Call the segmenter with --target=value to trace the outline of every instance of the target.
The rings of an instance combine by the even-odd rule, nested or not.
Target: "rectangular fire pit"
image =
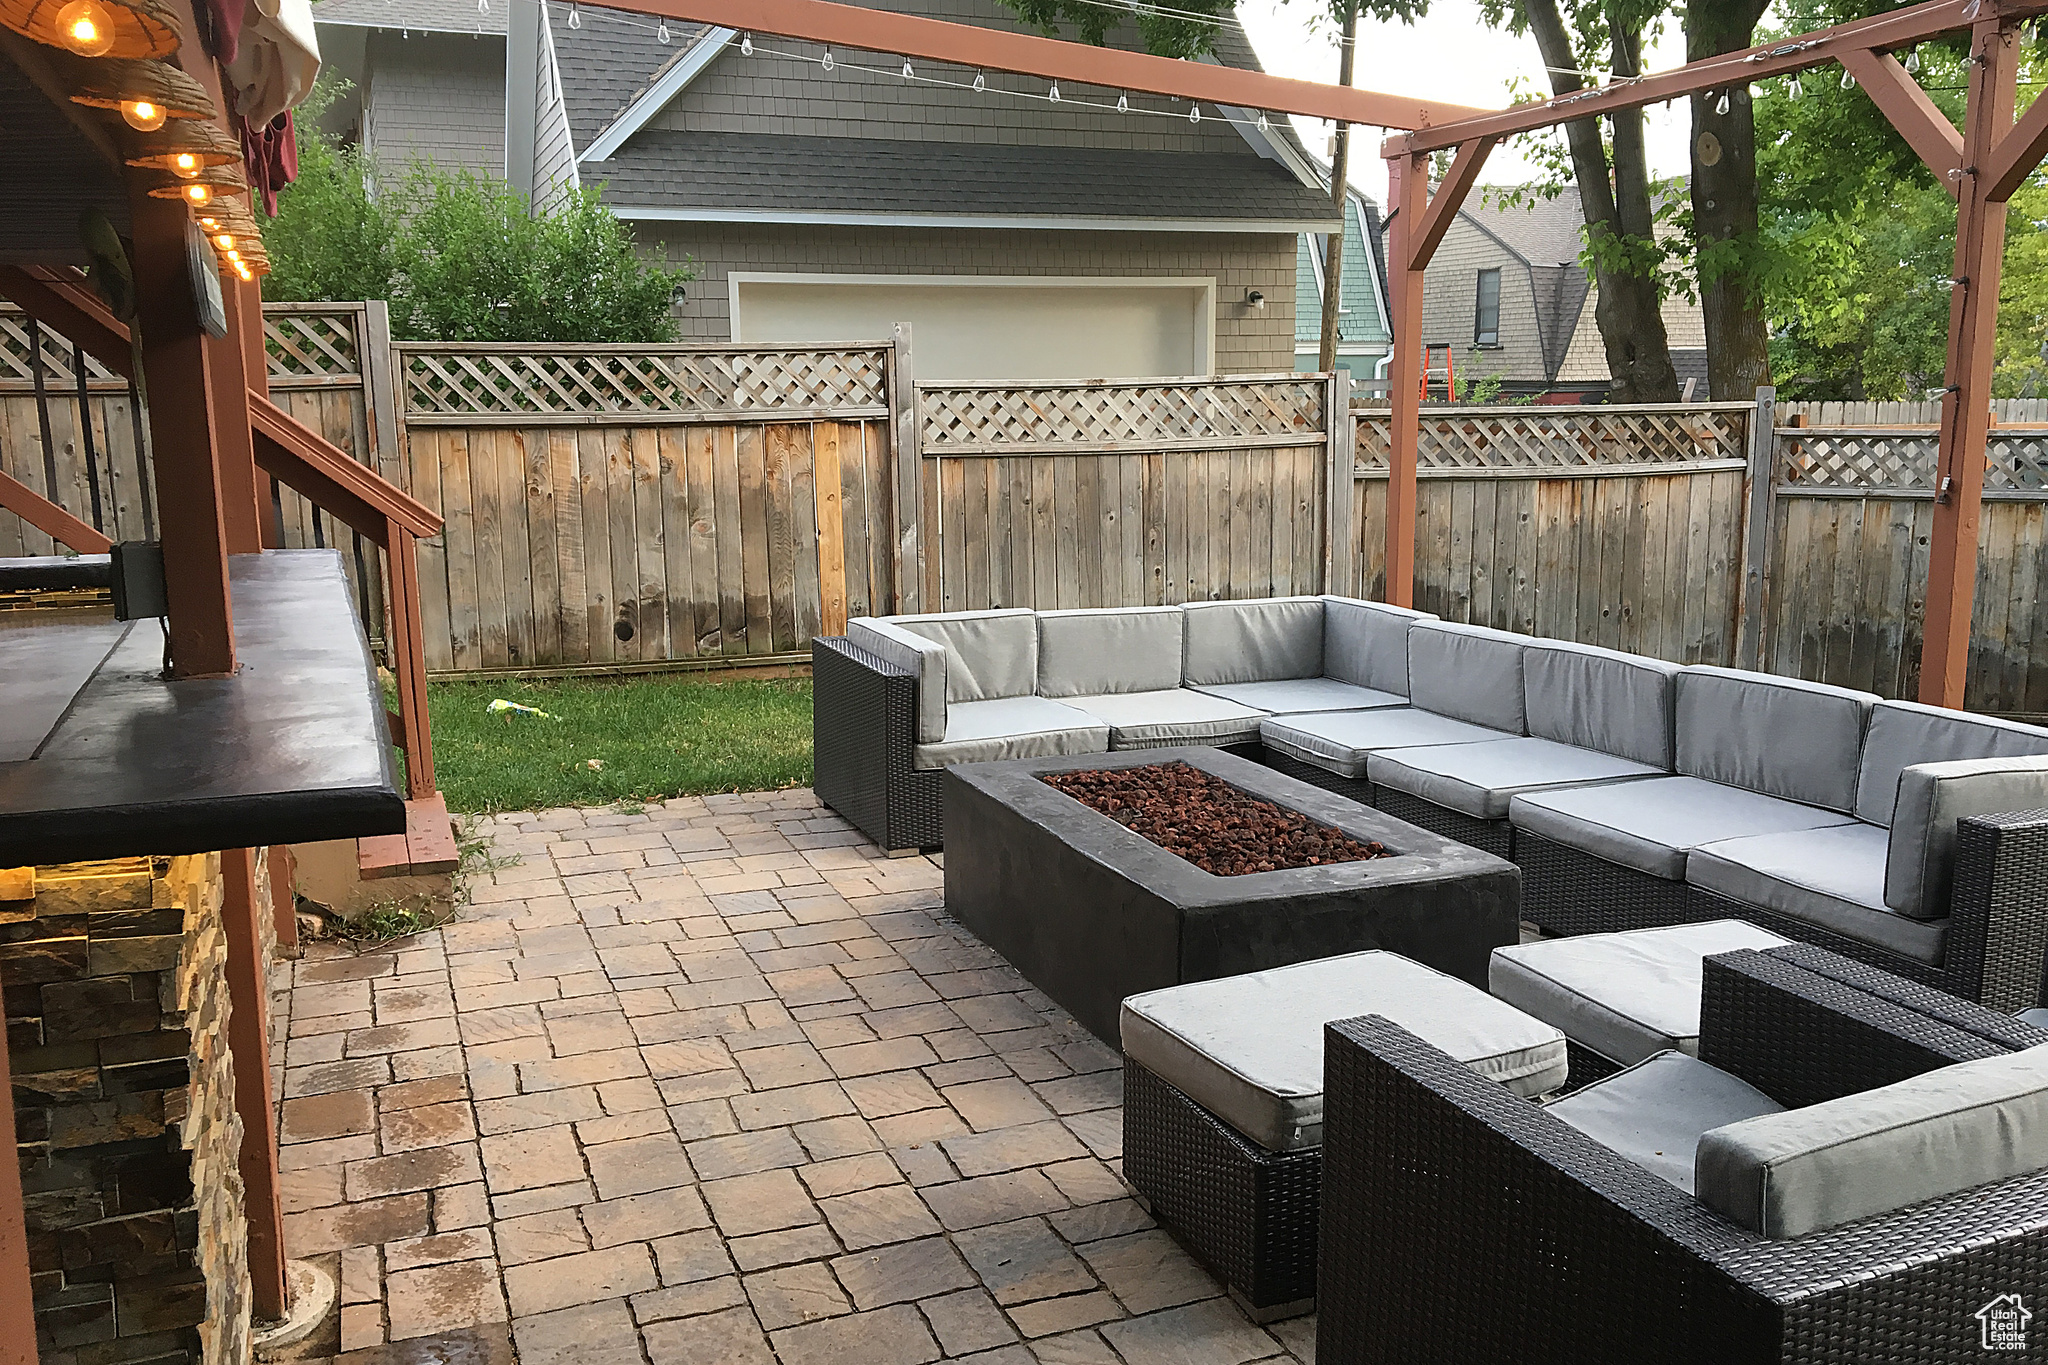
[[[1229,753],[1202,747],[997,762],[950,768],[945,779],[945,890],[947,910],[1106,1043],[1117,1045],[1118,1004],[1133,993],[1375,948],[1393,951],[1484,987],[1489,953],[1518,939],[1521,870],[1507,862]],[[1214,876],[1040,780],[1046,774],[1135,767],[1179,761],[1363,842],[1384,844],[1395,856],[1233,876]]]

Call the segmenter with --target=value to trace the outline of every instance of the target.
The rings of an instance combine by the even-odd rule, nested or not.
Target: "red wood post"
[[[173,677],[224,676],[235,670],[222,486],[215,451],[215,429],[208,352],[187,281],[187,212],[181,201],[153,198],[137,188],[130,197],[141,343],[166,578]]]
[[[418,587],[415,536],[394,521],[387,521],[386,548],[390,574],[390,664],[397,683],[399,713],[407,762],[408,796],[415,799],[430,795],[436,788],[428,713],[424,655],[424,636]]]
[[[270,845],[264,874],[270,878],[272,910],[278,944],[287,954],[296,955],[299,948],[298,926],[295,904],[296,861],[291,845]]]
[[[217,462],[221,479],[223,520],[229,553],[252,553],[264,548],[260,526],[268,506],[267,483],[256,468],[248,405],[242,318],[248,304],[240,280],[232,277],[221,283],[228,331],[222,338],[206,338],[216,429]]]
[[[236,280],[233,285],[241,294],[239,338],[243,353],[243,372],[249,391],[267,398],[269,394],[267,350],[260,281],[246,283]],[[283,548],[282,528],[276,510],[277,480],[259,469],[255,478],[259,502],[258,516],[264,549]]]
[[[1385,520],[1385,602],[1405,607],[1412,606],[1417,505],[1416,474],[1419,442],[1420,364],[1423,322],[1424,270],[1410,267],[1414,245],[1427,203],[1427,155],[1388,157],[1389,197],[1392,208],[1388,264],[1391,299],[1393,349],[1389,465]]]
[[[244,1131],[239,1167],[244,1182],[253,1314],[257,1319],[276,1320],[286,1316],[285,1264],[278,1159],[278,1130],[270,1093],[268,965],[262,956],[254,851],[246,848],[222,852],[223,917],[228,946],[227,976],[231,1000],[229,1042],[233,1057],[237,1107]]]
[[[0,1158],[0,1224],[0,1365],[36,1365],[38,1356],[25,1229],[25,1219],[12,1100],[10,1059],[4,1042],[0,1042]],[[4,1017],[4,1002],[0,1002],[0,1017]]]
[[[1974,26],[1973,35],[1947,363],[1948,390],[1943,399],[1919,690],[1921,702],[1959,708],[1963,705],[1968,666],[1989,421],[1999,287],[2006,222],[2006,202],[1990,200],[1987,176],[1997,144],[2012,126],[2016,84],[2015,29],[1995,17]]]

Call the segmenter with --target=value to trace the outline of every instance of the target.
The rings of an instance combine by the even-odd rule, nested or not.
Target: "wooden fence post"
[[[1327,382],[1326,409],[1326,543],[1324,557],[1323,592],[1347,596],[1352,593],[1359,547],[1352,517],[1355,452],[1355,421],[1351,412],[1351,372],[1340,368],[1334,371]]]
[[[845,634],[847,620],[847,605],[843,515],[843,488],[839,434],[842,428],[835,424],[822,422],[813,424],[813,472],[821,631],[828,638]]]
[[[402,417],[394,377],[394,355],[386,301],[371,300],[364,303],[357,340],[358,362],[364,387],[368,429],[373,443],[372,467],[387,481],[409,492],[404,478],[401,425]]]
[[[1735,663],[1738,668],[1761,670],[1766,667],[1764,640],[1775,528],[1774,507],[1776,480],[1776,408],[1774,387],[1764,386],[1755,390],[1755,405],[1749,417],[1748,469],[1745,475],[1745,521],[1742,545],[1744,572],[1739,587],[1739,623]]]
[[[911,324],[899,323],[894,326],[889,362],[888,390],[895,472],[895,493],[892,503],[895,537],[893,560],[896,614],[906,614],[921,611],[926,550],[921,532],[921,474],[919,442],[919,417],[912,359]]]

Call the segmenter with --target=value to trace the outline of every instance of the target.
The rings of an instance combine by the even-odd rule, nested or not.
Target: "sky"
[[[1510,102],[1509,83],[1516,77],[1542,91],[1550,89],[1533,39],[1486,26],[1476,0],[1433,0],[1428,16],[1413,26],[1361,18],[1354,85],[1484,108],[1498,108]],[[1309,17],[1327,8],[1316,0],[1239,0],[1236,12],[1269,74],[1334,83],[1338,70],[1337,34],[1327,23],[1311,29]],[[1683,103],[1648,109],[1648,146],[1654,175],[1677,175],[1686,172],[1689,115]],[[1352,142],[1351,181],[1385,204],[1386,177],[1375,130]],[[1484,184],[1513,184],[1532,178],[1536,170],[1512,142],[1494,150],[1481,178]],[[1646,70],[1662,70],[1683,64],[1683,41],[1674,22],[1645,55]],[[1318,156],[1328,156],[1330,124],[1297,117],[1294,121],[1305,145]]]

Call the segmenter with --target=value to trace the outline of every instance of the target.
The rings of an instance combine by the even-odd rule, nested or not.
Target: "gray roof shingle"
[[[671,23],[671,43],[660,43],[651,17],[580,4],[580,27],[568,28],[569,4],[551,0],[550,15],[565,100],[577,150],[585,151],[610,124],[673,63],[683,58],[711,30],[709,25],[679,22]]]
[[[506,34],[508,6],[519,0],[493,0],[487,10],[480,10],[475,0],[316,0],[311,9],[315,23],[424,32]]]
[[[1274,230],[1269,224],[1321,221],[1331,213],[1329,198],[1248,149],[1241,155],[1196,155],[1045,146],[931,143],[886,139],[826,138],[649,130],[638,134],[610,161],[585,164],[586,183],[604,181],[606,201],[618,206],[823,213],[1240,220],[1248,230]]]

